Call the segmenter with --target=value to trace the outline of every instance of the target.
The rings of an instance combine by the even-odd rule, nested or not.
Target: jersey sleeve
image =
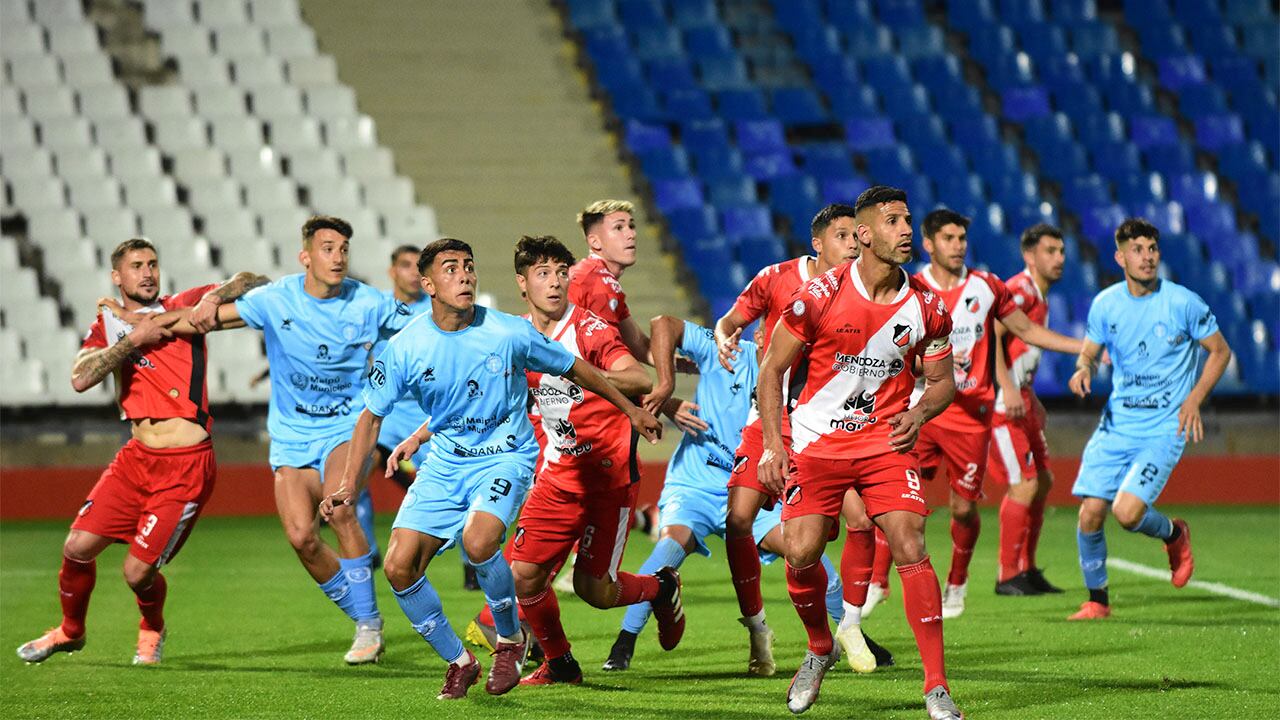
[[[806,344],[816,340],[817,331],[830,299],[831,293],[825,284],[818,284],[826,275],[814,279],[796,290],[787,306],[783,310],[780,320],[792,334]]]
[[[925,337],[917,346],[921,355],[922,360],[928,362],[939,360],[951,354],[952,350],[949,338],[952,330],[952,320],[944,300],[935,294],[931,300],[922,303]]]
[[[81,348],[87,350],[92,350],[106,348],[107,344],[103,321],[100,313],[82,340]]]
[[[371,367],[362,395],[367,407],[371,413],[380,417],[386,417],[405,393],[408,385],[406,378],[407,368],[406,359],[395,343],[389,343]]]
[[[272,297],[277,286],[277,281],[253,289],[234,302],[238,314],[248,327],[260,330],[268,324],[268,309],[272,302]]]
[[[1003,319],[1015,311],[1021,309],[1007,285],[997,277],[993,275],[987,275],[985,278],[994,295],[993,307],[997,319]]]
[[[194,306],[206,293],[220,286],[217,284],[208,284],[190,288],[181,292],[177,293],[169,298],[163,304],[166,309],[177,309]]]
[[[736,299],[733,308],[743,319],[744,324],[749,324],[764,315],[769,303],[770,287],[770,279],[774,270],[773,266],[767,266],[758,272]]]
[[[589,272],[583,279],[581,290],[573,302],[596,314],[610,324],[615,326],[631,316],[625,295],[616,279],[598,272]]]
[[[405,304],[390,294],[381,295],[378,310],[378,323],[381,334],[385,337],[399,332],[412,318],[412,310]]]
[[[1107,342],[1105,308],[1100,296],[1094,298],[1090,305],[1087,315],[1086,324],[1086,339],[1100,346],[1105,346]]]
[[[1024,279],[1026,275],[1021,275],[1013,277],[1005,283],[1015,305],[1026,312],[1026,309],[1033,306],[1037,300],[1037,296],[1033,293],[1029,282]]]
[[[615,327],[607,324],[601,318],[592,317],[579,326],[579,337],[588,361],[594,366],[603,370],[607,370],[622,356],[629,356],[630,352],[622,341],[620,334]]]
[[[697,364],[700,374],[706,374],[719,363],[718,356],[718,350],[713,331],[685,319],[682,338],[678,349]],[[743,347],[742,352],[748,351]]]
[[[1186,299],[1185,308],[1187,328],[1190,336],[1198,342],[1218,332],[1219,328],[1216,318],[1212,310],[1198,294],[1186,289]]]
[[[576,360],[575,356],[558,343],[553,342],[534,328],[529,322],[525,321],[523,331],[525,336],[519,344],[523,350],[523,365],[525,369],[558,376],[562,376],[572,368]]]

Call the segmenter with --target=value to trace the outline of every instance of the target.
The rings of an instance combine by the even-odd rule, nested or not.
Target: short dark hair
[[[841,217],[855,218],[856,213],[853,207],[845,204],[833,203],[821,209],[813,218],[811,224],[811,236],[816,237],[826,230],[835,220]]]
[[[1159,230],[1151,223],[1144,218],[1136,217],[1125,218],[1115,232],[1115,240],[1117,247],[1124,243],[1139,237],[1147,237],[1158,243],[1159,239]]]
[[[420,248],[411,244],[402,244],[393,250],[390,256],[390,262],[394,265],[399,257],[404,254],[409,253],[417,256],[420,252]]]
[[[932,238],[943,227],[948,224],[955,224],[966,230],[971,223],[971,219],[955,211],[945,208],[940,208],[927,214],[923,220],[922,229],[925,237]]]
[[[430,243],[424,247],[419,255],[417,266],[420,274],[426,275],[428,270],[432,265],[436,256],[444,252],[455,251],[463,252],[474,259],[474,254],[470,245],[460,240],[452,238],[441,238]]]
[[[859,214],[865,209],[876,206],[882,203],[897,201],[908,203],[907,192],[899,188],[883,185],[874,185],[863,191],[858,197],[854,205],[855,214]]]
[[[1063,241],[1064,236],[1061,230],[1055,226],[1047,223],[1038,223],[1024,230],[1020,237],[1020,245],[1022,251],[1030,250],[1036,246],[1042,237],[1049,236]]]
[[[113,270],[118,269],[120,263],[125,255],[129,252],[139,250],[149,250],[156,254],[158,260],[158,252],[153,244],[148,239],[140,237],[136,237],[124,241],[117,245],[110,255],[111,266]]]
[[[570,266],[574,265],[575,259],[572,253],[563,243],[553,236],[526,236],[521,237],[516,244],[514,258],[514,265],[516,274],[522,274],[529,268],[545,260],[563,263]]]
[[[313,215],[306,220],[301,228],[303,244],[308,243],[319,230],[326,229],[334,230],[349,240],[353,235],[352,226],[346,221],[335,216],[321,215]]]

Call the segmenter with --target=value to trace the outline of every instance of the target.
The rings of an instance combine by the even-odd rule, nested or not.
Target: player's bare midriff
[[[143,445],[155,449],[164,449],[193,446],[199,444],[209,437],[209,433],[201,426],[184,418],[142,418],[132,420],[132,437]]]

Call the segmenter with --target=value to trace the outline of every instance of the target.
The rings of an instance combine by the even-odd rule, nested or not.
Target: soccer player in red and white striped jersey
[[[815,702],[824,676],[839,657],[825,615],[826,572],[819,561],[849,489],[858,491],[871,519],[885,532],[902,580],[906,613],[925,665],[925,704],[932,718],[961,718],[947,687],[943,649],[940,595],[936,577],[925,550],[924,521],[929,511],[920,492],[919,467],[912,449],[923,424],[943,410],[955,392],[951,368],[950,319],[940,297],[900,268],[911,256],[911,220],[905,191],[876,185],[857,198],[856,235],[863,248],[858,259],[819,275],[797,291],[782,313],[765,356],[758,387],[765,450],[759,464],[759,480],[768,490],[782,493],[788,591],[808,634],[808,651],[788,691],[788,708],[794,713],[804,712]],[[809,360],[805,382],[792,411],[790,449],[782,435],[783,375],[801,355]],[[928,384],[917,405],[909,407],[918,359]]]

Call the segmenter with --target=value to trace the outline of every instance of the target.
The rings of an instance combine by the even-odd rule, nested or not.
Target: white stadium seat
[[[118,178],[123,179],[136,176],[157,176],[162,174],[160,154],[154,147],[143,147],[117,152],[107,150],[112,174]]]
[[[128,206],[141,212],[151,208],[164,208],[177,206],[177,193],[174,181],[169,176],[138,176],[128,177],[123,183],[125,200]]]
[[[289,118],[301,117],[305,114],[301,89],[289,86],[278,87],[258,87],[249,93],[250,106],[254,115],[265,120],[271,121],[282,120]]]
[[[54,176],[54,169],[52,161],[52,154],[46,149],[38,147],[20,147],[12,149],[4,148],[0,151],[0,166],[6,179],[46,178]]]
[[[68,179],[67,183],[68,189],[69,205],[79,210],[88,210],[102,208],[118,207],[122,205],[122,191],[119,183],[114,179],[101,176],[84,176]]]
[[[192,3],[188,0],[144,0],[144,20],[149,27],[156,28],[183,27],[193,25],[195,21]]]
[[[214,47],[218,55],[234,60],[246,58],[254,58],[267,56],[264,34],[260,29],[250,26],[249,27],[223,28],[214,31]]]
[[[338,82],[336,62],[330,55],[318,55],[311,57],[297,57],[289,58],[287,62],[289,80],[294,85],[301,88],[329,85]]]
[[[269,148],[265,147],[232,150],[226,153],[231,177],[243,182],[268,177],[276,177],[282,172],[278,155]]]
[[[85,21],[77,23],[56,24],[47,27],[48,48],[51,52],[62,57],[73,56],[100,50],[100,44],[99,29],[91,22]]]
[[[219,28],[227,27],[232,28],[245,26],[250,23],[246,3],[242,0],[197,0],[196,8],[200,23],[207,26]]]
[[[242,201],[239,183],[224,176],[196,179],[185,184],[187,191],[187,203],[197,215],[204,215],[213,209],[231,207],[239,207]]]
[[[123,87],[114,83],[109,84],[82,86],[77,91],[78,105],[81,114],[92,121],[127,117],[131,114],[131,110],[127,93]]]
[[[429,206],[419,205],[409,209],[385,210],[381,213],[386,236],[400,242],[413,242],[419,244],[424,244],[439,238],[440,234],[434,209]]]
[[[83,212],[84,230],[85,235],[97,242],[100,248],[110,243],[115,244],[140,234],[137,216],[133,210],[123,207],[87,211]]]
[[[34,19],[45,26],[67,23],[84,20],[83,5],[82,0],[38,0],[33,3]]]
[[[129,152],[135,152],[148,147],[145,130],[142,121],[136,117],[125,117],[94,120],[93,125],[97,144],[105,149],[112,156]]]
[[[28,56],[39,56],[46,51],[43,29],[36,25],[4,22],[0,24],[0,56],[7,58],[18,58]]]
[[[246,205],[250,208],[260,211],[298,207],[298,195],[296,185],[290,180],[279,177],[269,177],[244,182],[244,196]]]
[[[296,25],[271,28],[266,29],[266,43],[270,54],[287,59],[298,57],[307,57],[317,55],[317,42],[314,32],[306,26]]]
[[[364,196],[367,200],[369,205],[379,210],[411,208],[414,204],[414,190],[412,182],[407,178],[400,176],[395,177],[376,179],[363,184]]]
[[[291,118],[282,119],[268,124],[268,136],[272,147],[285,154],[319,148],[322,144],[318,121],[310,117],[299,116]]]
[[[14,84],[23,89],[37,87],[54,86],[59,84],[62,80],[59,62],[55,57],[48,55],[32,55],[12,58],[8,62],[11,78]]]
[[[353,117],[357,115],[357,108],[354,90],[346,86],[334,84],[309,87],[305,93],[305,97],[307,109],[310,114],[317,117]]]
[[[114,82],[115,78],[110,59],[104,53],[97,51],[70,55],[65,55],[62,59],[62,65],[65,82],[74,89]]]
[[[55,208],[46,210],[26,213],[28,221],[28,234],[32,240],[42,245],[51,242],[70,237],[81,237],[82,233],[79,214],[74,210],[67,208]]]
[[[13,199],[14,206],[25,212],[30,212],[64,207],[66,203],[65,192],[62,182],[54,177],[33,177],[19,179],[12,181]]]
[[[32,18],[27,0],[0,0],[0,25],[24,25],[32,23]]]
[[[280,248],[282,265],[291,266],[289,259],[298,251],[301,235],[301,228],[309,213],[296,205],[292,207],[258,212],[259,231],[262,236]]]
[[[223,178],[226,173],[226,159],[224,154],[219,150],[212,148],[185,149],[172,155],[174,176],[182,183],[187,184],[195,180],[204,179]]]
[[[207,28],[196,25],[176,25],[161,29],[161,48],[165,56],[195,56],[202,55],[209,56],[213,55],[212,42],[212,32]]]
[[[55,151],[70,148],[87,148],[93,146],[93,138],[89,121],[82,117],[59,117],[44,120],[39,123],[41,144],[45,147]],[[9,132],[7,127],[5,133]]]
[[[18,363],[22,358],[22,343],[21,338],[17,331],[10,328],[0,328],[0,363],[10,365]]]
[[[7,274],[17,271],[20,266],[18,247],[16,239],[8,237],[0,237],[0,272]]]
[[[326,118],[322,121],[322,125],[326,144],[330,147],[341,150],[345,150],[353,148],[371,148],[376,145],[376,131],[374,121],[368,115],[358,115],[354,117],[346,117]]]
[[[193,117],[168,117],[152,120],[151,125],[155,132],[156,145],[165,153],[170,154],[183,149],[203,147],[208,147],[208,129],[204,121]]]
[[[203,87],[218,86],[223,86],[231,84],[231,77],[229,61],[221,57],[210,55],[206,52],[197,53],[180,53],[177,57],[177,62],[181,79],[184,84],[194,89]]]
[[[255,88],[265,86],[280,86],[285,84],[285,78],[282,59],[273,57],[248,57],[235,59],[232,63],[233,76],[237,85],[248,88]]]
[[[270,27],[294,25],[301,24],[301,17],[296,0],[250,0],[249,4],[251,16],[256,24],[263,27]]]
[[[87,150],[75,151],[65,151],[58,153],[55,159],[58,175],[65,180],[82,177],[105,177],[107,173],[107,159],[106,154],[101,148],[95,147]]]
[[[27,359],[19,363],[0,363],[0,386],[4,387],[3,403],[8,406],[18,406],[41,403],[47,400],[47,389],[43,365],[39,360]]]
[[[17,88],[8,84],[0,84],[0,115],[5,116],[19,116],[23,114],[22,102],[21,95]]]
[[[38,143],[35,125],[31,120],[22,115],[5,115],[0,118],[0,123],[3,127],[3,133],[0,133],[0,148],[7,150],[12,149],[37,147]]]
[[[68,86],[56,86],[36,87],[28,88],[23,92],[27,114],[39,122],[47,119],[73,117],[77,115],[74,95]]]
[[[186,87],[179,85],[150,85],[140,88],[138,103],[140,114],[152,121],[170,118],[185,118],[193,115],[193,104],[190,91]]]
[[[395,175],[394,168],[394,160],[389,149],[382,147],[370,147],[346,150],[343,154],[343,161],[346,171],[354,177],[363,182],[393,177]]]
[[[247,115],[246,97],[243,90],[230,86],[213,86],[199,89],[193,93],[196,112],[206,119],[212,119],[220,117],[243,117]]]
[[[220,208],[210,208],[210,212],[201,214],[203,222],[203,235],[216,246],[224,250],[249,244],[257,238],[256,222],[253,213],[238,206],[224,206]],[[226,259],[224,252],[224,264]]]
[[[169,208],[156,208],[138,213],[141,233],[155,240],[163,239],[166,243],[173,242],[182,242],[188,240],[194,236],[195,228],[190,212],[182,208],[173,207]]]
[[[338,154],[334,150],[324,149],[310,151],[301,151],[285,154],[285,168],[288,174],[298,180],[322,177],[337,177],[341,175],[342,171]]]
[[[361,190],[358,182],[349,177],[340,177],[336,178],[310,178],[298,179],[306,187],[310,206],[317,208],[354,206],[358,206],[362,204]]]
[[[264,140],[261,122],[251,117],[218,117],[211,122],[211,134],[213,146],[224,151],[243,150],[257,150],[263,147]]]

